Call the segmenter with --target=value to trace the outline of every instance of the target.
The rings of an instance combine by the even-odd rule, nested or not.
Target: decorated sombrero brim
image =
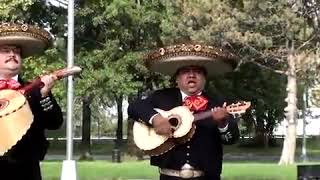
[[[52,45],[52,37],[49,32],[36,26],[20,23],[1,23],[0,26],[0,46],[3,45],[12,45],[20,47],[22,51],[22,56],[25,57],[41,53]]]
[[[144,62],[147,68],[151,71],[161,73],[167,75],[174,75],[177,71],[179,69],[186,66],[199,66],[203,67],[207,70],[208,76],[212,76],[224,74],[233,71],[236,67],[238,63],[238,57],[229,51],[213,46],[206,45],[200,44],[182,44],[178,45],[174,45],[160,48],[147,54],[144,59]]]

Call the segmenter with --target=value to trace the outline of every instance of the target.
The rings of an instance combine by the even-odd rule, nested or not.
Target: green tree
[[[123,116],[122,108],[122,101],[130,96],[136,94],[141,89],[145,87],[144,82],[148,82],[149,77],[146,73],[146,69],[142,65],[141,56],[141,52],[157,43],[160,30],[159,26],[162,18],[161,12],[163,8],[160,1],[146,2],[124,1],[117,0],[109,1],[96,0],[83,2],[78,8],[76,12],[76,23],[77,21],[76,33],[77,64],[84,68],[82,78],[79,82],[81,89],[78,90],[80,96],[87,96],[91,94],[101,97],[101,102],[109,106],[117,104],[118,108],[118,122],[117,139],[116,147],[120,147],[123,132],[122,127]]]
[[[310,48],[313,44],[317,30],[313,27],[317,27],[314,14],[316,13],[314,6],[305,9],[306,4],[310,5],[311,1],[302,5],[295,1],[255,1],[249,0],[227,1],[199,1],[195,0],[186,2],[182,1],[169,1],[179,9],[171,13],[181,13],[183,18],[171,18],[164,27],[163,35],[178,35],[184,39],[199,41],[205,41],[223,46],[235,51],[241,57],[240,64],[252,63],[263,69],[268,69],[274,72],[284,74],[292,71],[289,67],[294,67],[299,71],[298,80],[302,75],[307,76],[307,74],[304,74],[303,66],[296,67],[293,65],[288,66],[289,62],[296,62],[297,56],[305,51],[315,51]],[[284,149],[291,149],[291,153],[282,153],[288,155],[281,160],[284,164],[291,163],[294,155],[295,143],[295,133],[286,136],[292,143],[284,143]],[[286,45],[288,41],[295,43],[294,61],[289,61],[291,56]],[[288,130],[292,129],[294,131],[296,124],[295,118],[292,114],[296,113],[295,108],[289,108],[293,118],[292,126],[289,126]],[[289,79],[293,76],[288,76],[288,83],[297,81]],[[259,113],[262,117],[257,119],[264,121],[263,113]],[[309,10],[313,10],[313,15],[308,15]],[[295,102],[289,101],[295,103],[289,106],[296,107]],[[292,98],[297,95],[293,92]],[[171,42],[171,37],[166,39]],[[308,76],[311,79],[316,76]],[[313,69],[314,74],[318,74]],[[281,117],[281,113],[276,113]],[[287,84],[291,87],[296,86]],[[315,61],[311,61],[317,64],[319,64]],[[288,115],[286,119],[290,119]]]
[[[23,12],[24,12],[35,2],[32,0],[2,0],[0,4],[0,16],[2,20],[15,20],[20,17],[22,17]]]

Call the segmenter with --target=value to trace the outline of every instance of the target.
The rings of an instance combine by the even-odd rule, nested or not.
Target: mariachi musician
[[[171,76],[175,79],[176,87],[157,90],[144,100],[138,100],[128,106],[128,113],[131,118],[137,121],[142,121],[149,126],[154,128],[155,132],[160,135],[172,136],[172,127],[167,118],[158,113],[154,108],[158,108],[167,111],[178,106],[186,105],[194,114],[211,109],[211,116],[200,121],[194,122],[196,128],[193,136],[186,143],[178,144],[170,150],[156,156],[151,156],[151,165],[159,166],[160,180],[180,180],[184,179],[215,180],[220,180],[220,176],[222,169],[222,157],[223,155],[222,144],[233,144],[239,139],[239,132],[237,124],[234,118],[230,115],[226,109],[226,104],[221,98],[215,97],[210,97],[204,90],[207,78],[213,76],[231,71],[236,67],[238,59],[231,53],[219,48],[202,44],[188,44],[182,44],[164,47],[152,52],[145,57],[145,64],[149,70]]]
[[[44,159],[49,143],[46,139],[45,134],[45,129],[53,130],[57,129],[63,124],[63,119],[61,110],[55,99],[51,93],[51,91],[57,78],[54,74],[40,76],[43,86],[33,88],[26,98],[27,100],[33,115],[33,121],[26,133],[12,148],[2,154],[0,158],[1,177],[5,177],[11,180],[42,180],[39,162]],[[11,89],[17,90],[26,84],[19,75],[21,71],[23,61],[22,59],[33,55],[41,53],[52,45],[52,37],[48,32],[38,27],[19,23],[2,23],[0,26],[0,95],[2,90]],[[11,122],[18,122],[19,118],[24,118],[24,116],[15,115]],[[1,133],[1,137],[0,138],[1,142],[5,142],[6,134]],[[10,104],[10,97],[3,96],[0,98],[8,98],[7,100]],[[1,106],[0,109],[5,108],[5,106]]]

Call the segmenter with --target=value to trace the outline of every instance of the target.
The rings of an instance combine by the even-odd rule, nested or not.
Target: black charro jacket
[[[161,155],[151,157],[151,164],[163,168],[167,168],[179,170],[186,163],[188,163],[197,169],[203,170],[209,176],[220,176],[222,169],[222,163],[223,151],[222,144],[234,144],[239,138],[239,131],[236,120],[231,115],[228,121],[228,130],[225,132],[220,132],[217,126],[213,121],[211,117],[200,121],[195,122],[196,126],[195,134],[190,141],[184,144],[175,146],[173,149]],[[157,113],[153,108],[159,108],[166,111],[183,104],[180,90],[176,88],[171,88],[169,89],[164,89],[156,91],[150,96],[143,100],[138,100],[131,104],[129,104],[128,111],[128,116],[135,120],[141,120],[150,126],[149,121],[152,116]],[[204,96],[209,100],[207,110],[218,106],[222,106],[223,102],[217,98],[212,98],[203,93],[202,95]]]

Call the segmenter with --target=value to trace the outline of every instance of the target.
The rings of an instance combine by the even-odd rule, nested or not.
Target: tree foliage
[[[274,126],[284,118],[285,94],[285,86],[288,67],[287,60],[288,55],[287,46],[288,41],[294,42],[298,83],[299,87],[312,87],[318,83],[320,62],[318,50],[319,32],[318,2],[310,0],[303,1],[275,0],[258,1],[254,0],[234,0],[218,1],[196,0],[154,0],[150,1],[136,0],[91,0],[76,2],[75,29],[75,64],[81,66],[83,70],[81,77],[75,80],[76,94],[76,102],[86,96],[95,96],[92,106],[101,106],[92,110],[93,116],[101,117],[96,109],[114,106],[120,98],[129,99],[135,96],[140,96],[147,91],[168,85],[168,77],[164,77],[158,74],[151,73],[143,66],[142,57],[150,49],[169,44],[188,41],[202,41],[232,50],[240,57],[239,65],[235,72],[225,76],[212,79],[208,86],[208,90],[214,94],[222,94],[236,100],[248,100],[252,102],[253,110],[245,115],[248,127],[254,127],[255,133],[271,134]],[[66,9],[47,5],[43,0],[5,0],[0,3],[0,20],[21,20],[49,28],[56,39],[56,47],[46,52],[45,56],[33,57],[25,60],[25,70],[24,75],[28,80],[47,71],[66,66]],[[65,90],[64,81],[60,81],[55,90],[61,102],[65,101]],[[76,117],[81,113],[81,108],[76,108]]]

